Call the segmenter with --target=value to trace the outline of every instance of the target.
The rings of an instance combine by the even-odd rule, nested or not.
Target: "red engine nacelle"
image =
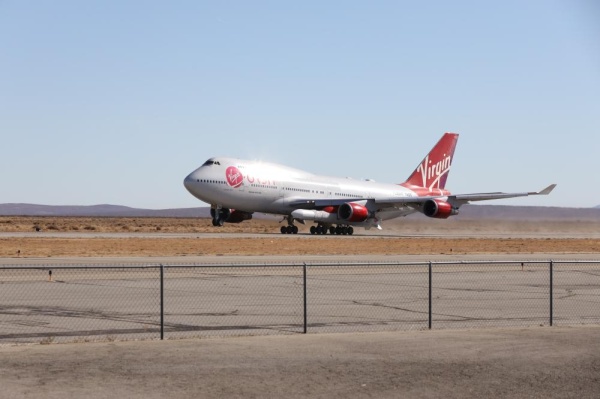
[[[434,218],[445,219],[450,216],[458,214],[458,208],[453,207],[450,203],[438,199],[434,199],[425,201],[423,205],[423,212],[426,216]]]
[[[338,213],[338,218],[350,222],[362,222],[366,220],[369,216],[369,212],[367,208],[362,205],[354,203],[345,203],[339,206]]]

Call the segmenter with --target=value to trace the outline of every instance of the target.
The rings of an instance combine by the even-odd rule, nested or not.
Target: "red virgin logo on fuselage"
[[[226,169],[226,178],[229,185],[235,188],[239,187],[242,185],[243,181],[243,176],[241,172],[238,168],[234,166],[231,166]]]

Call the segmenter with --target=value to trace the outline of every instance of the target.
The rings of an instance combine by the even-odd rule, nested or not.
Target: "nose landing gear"
[[[211,207],[210,212],[212,219],[212,225],[218,227],[219,227],[223,226],[224,222],[228,219],[231,213],[231,211],[227,208],[212,208]]]

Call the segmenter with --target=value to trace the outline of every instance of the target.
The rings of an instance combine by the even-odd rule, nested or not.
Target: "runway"
[[[564,232],[541,231],[537,232],[525,231],[518,232],[470,231],[463,230],[450,232],[408,233],[402,233],[386,230],[379,231],[374,230],[367,232],[359,231],[351,236],[311,235],[310,233],[302,232],[298,234],[262,233],[243,233],[221,232],[199,233],[168,233],[152,232],[148,233],[140,232],[126,232],[122,233],[108,232],[54,232],[50,231],[40,232],[0,232],[0,238],[57,238],[72,239],[95,238],[134,238],[157,239],[188,239],[253,238],[263,238],[302,239],[321,240],[334,237],[338,239],[344,239],[351,240],[357,238],[372,239],[423,238],[455,238],[459,239],[468,238],[497,239],[515,238],[532,239],[544,239],[548,238],[559,239],[600,239],[600,231],[594,232],[576,232],[572,231]]]

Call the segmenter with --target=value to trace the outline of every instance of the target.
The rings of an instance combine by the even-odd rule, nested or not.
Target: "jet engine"
[[[210,213],[213,220],[213,226],[222,226],[225,222],[230,223],[240,223],[245,220],[249,220],[252,219],[252,213],[226,208],[222,208],[218,209],[211,208]]]
[[[445,201],[437,199],[431,199],[423,202],[422,213],[429,217],[441,219],[445,219],[450,216],[458,214],[458,208],[453,207],[451,204]]]
[[[230,223],[240,223],[246,220],[248,220],[252,219],[252,213],[236,210],[232,209],[229,215],[225,221],[225,222]]]
[[[338,218],[350,222],[361,222],[365,221],[369,217],[369,213],[368,209],[364,206],[359,204],[353,203],[345,203],[340,205],[338,211]]]

